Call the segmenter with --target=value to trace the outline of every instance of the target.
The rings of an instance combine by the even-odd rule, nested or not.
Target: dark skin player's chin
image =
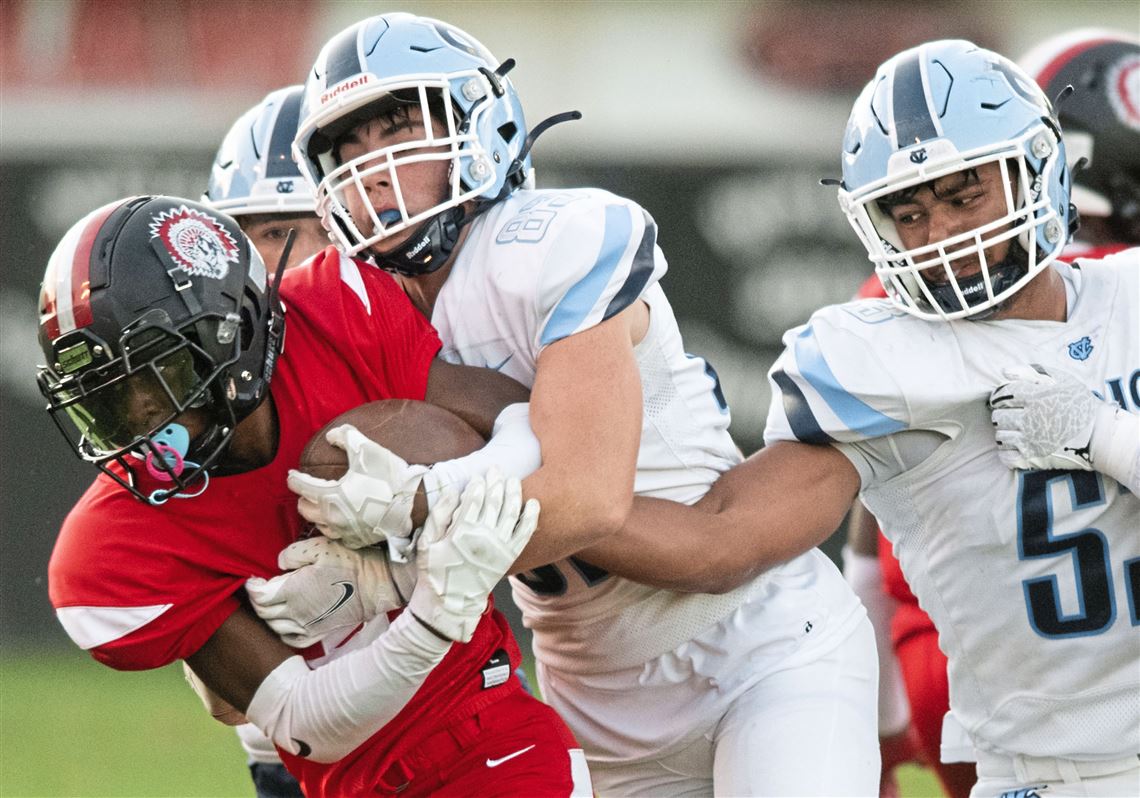
[[[239,474],[258,469],[271,463],[276,456],[279,439],[279,425],[277,412],[271,394],[246,418],[239,422],[225,451],[220,457],[216,465],[216,470],[221,475]]]

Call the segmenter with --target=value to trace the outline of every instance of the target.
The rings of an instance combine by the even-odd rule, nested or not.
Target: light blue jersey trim
[[[835,414],[850,430],[869,438],[883,436],[905,429],[905,425],[883,414],[850,393],[840,385],[820,350],[810,324],[797,337],[794,347],[796,363],[801,374],[823,399]]]
[[[619,263],[628,246],[632,231],[632,219],[628,208],[623,205],[607,205],[605,209],[605,225],[603,239],[595,264],[583,278],[568,290],[557,305],[541,335],[540,342],[544,346],[571,335],[582,323],[593,309]]]

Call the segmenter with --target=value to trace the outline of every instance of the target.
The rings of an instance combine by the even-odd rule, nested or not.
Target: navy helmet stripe
[[[296,177],[300,175],[299,169],[293,160],[291,152],[291,144],[297,133],[302,95],[302,91],[293,91],[286,97],[277,114],[272,131],[267,158],[265,178]]]
[[[655,260],[656,225],[651,216],[643,211],[645,226],[643,237],[633,257],[630,272],[621,288],[609,303],[604,313],[603,320],[610,318],[633,303],[640,295],[654,270]]]
[[[827,444],[834,443],[835,439],[822,429],[815,417],[802,391],[782,369],[773,372],[771,377],[780,389],[785,413],[793,433],[799,441],[812,444]]]
[[[340,34],[329,44],[327,50],[325,87],[331,87],[361,72],[363,67],[358,53],[357,40],[358,34],[362,28],[363,23],[351,27]]]
[[[896,134],[896,146],[900,149],[937,137],[938,133],[929,108],[920,64],[921,50],[917,50],[897,64],[894,73],[892,101],[893,118]]]

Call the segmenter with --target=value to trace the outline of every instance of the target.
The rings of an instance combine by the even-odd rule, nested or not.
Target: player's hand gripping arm
[[[847,458],[832,446],[780,441],[767,446],[721,476],[706,496],[692,506],[638,496],[630,516],[620,532],[579,554],[583,558],[610,571],[646,584],[680,591],[721,593],[735,588],[761,572],[801,554],[828,538],[840,525],[859,488],[859,474]]]
[[[1007,467],[1017,469],[1043,469],[1096,470],[1114,479],[1134,493],[1140,491],[1140,417],[1096,396],[1078,379],[1062,370],[1033,365],[1006,369],[1004,374],[1008,381],[993,390],[990,400],[1000,458]]]
[[[287,572],[270,579],[252,578],[246,581],[246,590],[254,611],[292,648],[305,648],[321,640],[336,630],[355,627],[385,612],[405,605],[414,588],[416,577],[414,564],[390,563],[386,547],[371,547],[353,550],[335,541],[320,536],[293,543],[280,552],[277,565]]]
[[[348,470],[337,480],[320,479],[296,470],[289,471],[288,485],[298,496],[298,512],[324,535],[356,550],[385,542],[392,563],[406,563],[411,549],[411,530],[424,522],[427,510],[446,486],[461,490],[473,475],[482,475],[494,466],[508,476],[523,478],[536,470],[542,462],[539,444],[530,427],[528,404],[516,403],[503,408],[495,422],[491,439],[484,447],[464,457],[438,463],[429,468],[418,465],[410,465],[393,452],[366,437],[351,425],[341,425],[326,433],[326,440],[347,452]]]
[[[349,424],[336,427],[325,434],[329,443],[346,451],[349,470],[338,480],[319,479],[296,470],[289,471],[288,487],[298,495],[298,512],[324,535],[354,549],[387,541],[393,562],[406,562],[413,527],[423,522],[429,503],[415,500],[422,480],[432,502],[441,487],[450,484],[462,489],[470,475],[483,473],[492,465],[498,465],[505,473],[522,478],[538,467],[540,456],[527,419],[526,407],[529,391],[516,381],[489,369],[454,365],[436,359],[431,366],[425,399],[460,416],[485,437],[493,437],[487,448],[455,462],[462,465],[447,470],[448,463],[439,464],[436,479],[425,466],[411,465],[389,450],[365,437]]]
[[[210,690],[243,713],[282,748],[317,761],[334,761],[350,753],[394,717],[448,652],[452,640],[468,641],[485,609],[488,593],[525,545],[537,525],[538,507],[532,501],[521,507],[521,488],[517,481],[491,478],[488,484],[475,479],[459,501],[451,491],[439,500],[421,537],[416,560],[420,574],[411,599],[411,611],[402,613],[373,643],[312,670],[246,608],[231,615],[200,650],[186,660]]]

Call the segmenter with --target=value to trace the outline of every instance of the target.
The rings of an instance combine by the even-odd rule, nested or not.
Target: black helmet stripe
[[[362,25],[354,25],[334,38],[327,49],[325,88],[330,88],[351,77],[367,70],[360,57],[357,42]]]
[[[265,178],[295,177],[299,175],[299,170],[291,155],[291,145],[297,131],[302,97],[302,91],[292,91],[285,99],[275,119],[268,152]]]
[[[896,147],[901,149],[922,141],[935,138],[939,135],[930,111],[920,63],[922,52],[916,49],[912,54],[898,63],[894,74],[892,100],[893,119],[896,133]]]

